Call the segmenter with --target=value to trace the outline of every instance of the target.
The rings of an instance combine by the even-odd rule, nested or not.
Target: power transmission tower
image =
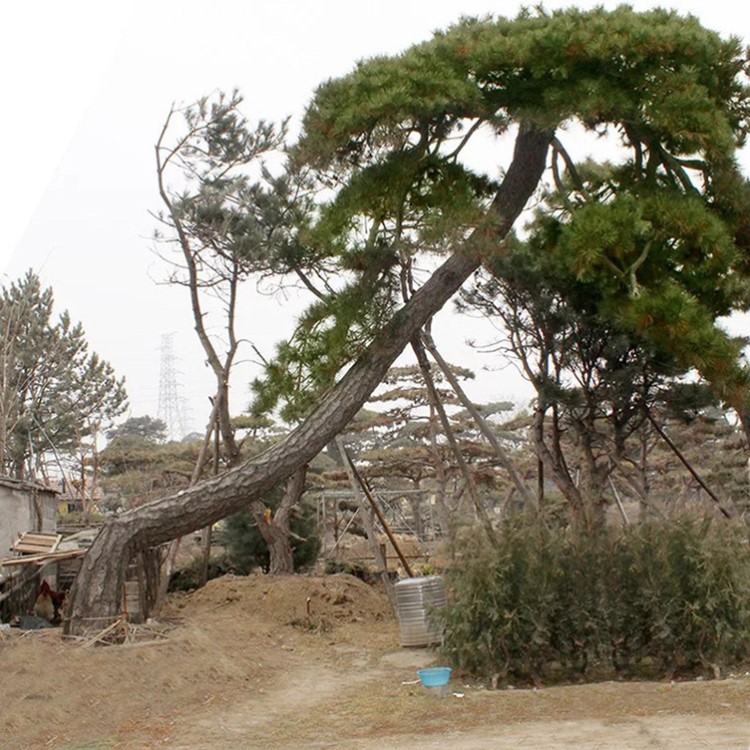
[[[167,435],[169,440],[181,439],[189,432],[185,412],[185,399],[179,396],[179,385],[173,348],[174,332],[161,335],[161,358],[157,417],[163,420],[167,428]]]

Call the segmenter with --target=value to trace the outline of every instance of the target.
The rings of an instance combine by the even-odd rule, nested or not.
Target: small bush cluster
[[[623,530],[604,529],[595,536],[577,536],[567,530],[550,530],[538,523],[516,519],[508,521],[500,531],[498,548],[490,548],[479,533],[461,551],[459,563],[447,576],[453,599],[439,616],[445,631],[444,650],[455,666],[483,677],[510,678],[533,681],[619,675],[658,676],[702,672],[717,674],[721,668],[739,664],[747,658],[750,644],[750,553],[746,527],[710,520],[684,520],[677,522],[649,522]]]
[[[270,563],[270,557],[266,543],[259,531],[255,519],[249,511],[242,511],[226,519],[223,537],[227,548],[229,560],[239,574],[245,575],[258,568],[267,573]],[[315,509],[307,503],[302,503],[294,509],[291,518],[291,541],[294,570],[298,571],[314,566],[320,551],[321,542],[317,532],[315,513]],[[274,510],[279,500],[278,494],[265,499],[269,506]]]
[[[189,563],[177,570],[171,575],[168,588],[168,592],[181,591],[193,591],[203,586],[203,555],[197,555],[191,559]],[[234,567],[226,554],[212,554],[209,562],[208,571],[208,581],[225,575],[236,572]]]

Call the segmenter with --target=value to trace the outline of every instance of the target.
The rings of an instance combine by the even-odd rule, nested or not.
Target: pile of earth
[[[328,628],[344,623],[376,623],[394,619],[387,599],[380,589],[372,586],[353,576],[340,573],[327,576],[293,576],[273,577],[261,575],[240,576],[228,575],[209,581],[205,587],[188,594],[173,594],[168,612],[176,614],[189,613],[191,618],[244,617],[250,608],[256,620],[283,625],[319,625]]]
[[[75,747],[94,738],[109,738],[103,747],[160,746],[154,732],[168,734],[175,715],[231,702],[239,695],[264,696],[283,677],[311,663],[347,661],[349,651],[367,642],[369,649],[398,649],[398,628],[385,594],[350,575],[272,577],[261,575],[225,576],[192,593],[171,594],[158,620],[141,626],[144,636],[117,647],[64,640],[60,627],[36,631],[5,630],[0,633],[0,663],[4,667],[0,687],[0,737],[13,739],[13,750]],[[168,631],[156,639],[154,633]]]

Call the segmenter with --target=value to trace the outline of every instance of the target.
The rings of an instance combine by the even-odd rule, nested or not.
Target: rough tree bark
[[[544,409],[538,406],[534,410],[532,426],[532,438],[536,454],[543,465],[545,473],[549,473],[553,478],[556,485],[570,504],[574,515],[578,517],[582,514],[583,500],[578,489],[572,479],[565,463],[562,453],[558,447],[559,443],[557,435],[553,435],[552,448],[548,446],[545,434],[545,420],[546,414]]]
[[[307,473],[307,465],[303,464],[287,481],[284,497],[273,515],[260,500],[255,500],[251,505],[251,509],[258,525],[258,529],[267,545],[269,553],[269,574],[274,575],[290,574],[294,572],[293,553],[291,542],[291,531],[290,526],[292,510],[299,501],[304,491]]]
[[[545,168],[547,152],[552,133],[522,124],[516,141],[513,159],[483,224],[477,228],[461,251],[451,255],[384,327],[339,382],[323,396],[318,406],[304,422],[268,450],[225,473],[172,496],[151,502],[109,520],[101,530],[83,561],[81,570],[71,591],[64,633],[82,635],[89,631],[103,628],[118,617],[125,569],[130,558],[140,551],[202,528],[242,509],[254,498],[282,482],[321,451],[350,421],[385,375],[394,360],[428,320],[441,308],[480,265],[483,256],[508,233],[538,185]]]

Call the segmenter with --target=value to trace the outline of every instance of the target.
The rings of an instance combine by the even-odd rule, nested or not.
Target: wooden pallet
[[[30,554],[34,555],[47,554],[55,552],[63,536],[56,533],[38,532],[25,532],[10,548],[11,551],[21,554]]]

